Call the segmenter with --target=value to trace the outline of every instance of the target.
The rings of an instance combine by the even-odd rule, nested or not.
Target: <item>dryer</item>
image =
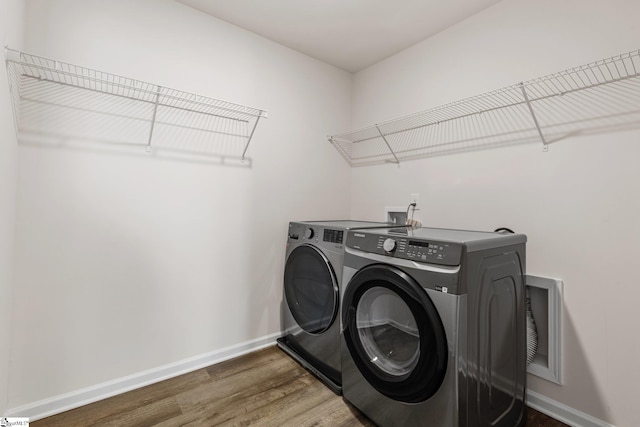
[[[343,273],[342,330],[342,367],[343,397],[380,426],[428,426],[433,427],[516,426],[525,424],[526,336],[524,271],[526,235],[424,228],[413,230],[370,230],[350,231],[347,235]]]
[[[342,272],[344,255],[344,240],[348,230],[377,227],[387,228],[398,226],[389,223],[362,221],[326,221],[291,222],[289,226],[284,274],[284,295],[281,312],[282,316],[283,336],[276,341],[278,346],[319,378],[336,393],[341,394],[340,322],[339,317]]]

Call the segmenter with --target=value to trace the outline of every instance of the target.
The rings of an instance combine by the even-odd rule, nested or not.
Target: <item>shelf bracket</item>
[[[519,85],[521,89],[526,103],[535,125],[538,133],[543,143],[543,151],[548,151],[548,144],[544,136],[538,121],[527,93],[523,83],[520,83]]]
[[[387,146],[390,152],[393,156],[395,160],[394,164],[395,163],[399,165],[400,164],[399,160],[388,142],[386,138],[382,132],[377,124],[375,126],[379,133],[381,137]]]
[[[154,104],[154,108],[152,118],[151,126],[146,150],[148,152],[152,151],[151,150],[151,145],[153,134],[156,118],[159,101],[160,94],[161,90],[161,86],[157,87],[156,99]]]
[[[245,156],[252,138],[257,127],[257,125],[261,116],[262,115],[258,115],[252,129],[244,148],[243,153],[242,151],[241,161],[245,161]]]

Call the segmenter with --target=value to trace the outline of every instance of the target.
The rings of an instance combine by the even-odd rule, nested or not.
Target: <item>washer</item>
[[[525,295],[524,280],[526,235],[424,228],[398,234],[396,230],[363,230],[347,232],[343,278],[344,288],[342,310],[342,365],[343,397],[380,426],[428,426],[433,427],[520,426],[525,424],[526,338]]]
[[[398,227],[389,223],[361,221],[310,221],[308,222],[291,222],[289,226],[284,277],[284,296],[281,310],[282,314],[283,336],[277,340],[277,345],[318,377],[336,393],[341,394],[340,320],[339,320],[342,270],[344,255],[344,240],[348,230],[377,227]]]

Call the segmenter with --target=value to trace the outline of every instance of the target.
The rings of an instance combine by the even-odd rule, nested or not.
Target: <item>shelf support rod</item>
[[[245,161],[245,156],[252,138],[257,127],[259,120],[262,116],[258,115],[252,129],[247,141],[247,142],[242,153],[241,160],[241,161]]]
[[[535,125],[538,133],[543,143],[543,151],[548,151],[548,144],[543,134],[529,98],[523,83],[521,81],[520,86],[526,103]]]
[[[395,163],[399,165],[400,164],[399,160],[391,147],[383,133],[381,131],[378,125],[376,124],[375,126],[379,133],[381,137],[387,146],[390,152],[393,156],[395,160]]]
[[[151,150],[151,145],[153,134],[156,118],[159,101],[160,94],[161,90],[161,86],[158,86],[157,89],[156,96],[156,100],[155,100],[153,113],[150,131],[146,150],[148,152],[152,151]]]

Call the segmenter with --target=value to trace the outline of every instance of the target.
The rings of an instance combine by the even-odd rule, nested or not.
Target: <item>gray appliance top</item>
[[[349,248],[390,257],[399,258],[422,262],[454,266],[461,262],[463,254],[473,252],[526,243],[526,236],[522,234],[505,234],[493,232],[427,228],[412,229],[407,227],[387,229],[376,229],[354,230],[348,231],[346,245]]]
[[[359,229],[374,228],[388,228],[396,225],[392,223],[378,222],[369,221],[351,220],[325,220],[323,221],[298,221],[297,223],[308,225],[324,227],[339,228],[349,230]]]
[[[433,240],[457,243],[471,247],[480,246],[503,246],[509,244],[526,243],[526,235],[522,234],[501,233],[491,232],[449,229],[431,228],[422,228],[414,229],[407,227],[396,228],[380,230],[373,230],[372,233],[383,234],[399,237],[401,236],[413,239],[428,240]]]

